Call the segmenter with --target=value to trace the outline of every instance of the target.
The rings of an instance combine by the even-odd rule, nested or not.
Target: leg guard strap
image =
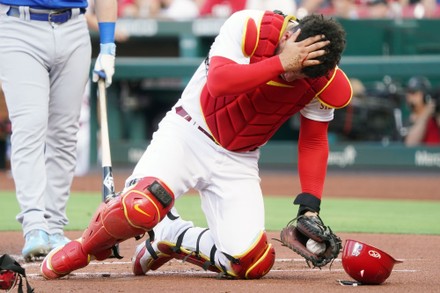
[[[166,241],[159,241],[157,245],[158,249],[163,253],[171,256],[174,258],[189,262],[206,270],[219,273],[221,269],[215,265],[214,257],[216,250],[215,244],[212,249],[209,257],[205,255],[200,252],[199,247],[200,240],[202,236],[208,229],[203,230],[198,237],[196,245],[196,250],[194,251],[187,250],[186,248],[182,247],[182,243],[185,233],[191,228],[188,228],[179,235],[176,244]]]
[[[154,261],[152,261],[149,267],[149,269],[154,270],[158,269],[160,267],[171,259],[172,259],[172,257],[168,255],[161,253],[158,255],[152,246],[150,239],[147,239],[145,243],[147,249]]]

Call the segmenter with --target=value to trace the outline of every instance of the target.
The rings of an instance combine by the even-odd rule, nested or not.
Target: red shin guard
[[[103,251],[107,251],[116,244],[130,238],[141,235],[150,230],[163,219],[172,207],[174,202],[174,196],[171,190],[157,179],[152,177],[145,177],[138,182],[123,194],[107,203],[102,203],[95,214],[86,230],[82,236],[83,250],[88,253],[97,256]]]
[[[42,275],[47,279],[55,279],[66,275],[73,271],[86,266],[92,257],[102,260],[110,256],[112,247],[116,244],[130,238],[143,234],[151,229],[164,218],[172,207],[174,202],[174,195],[168,187],[155,178],[149,177],[144,177],[122,195],[113,199],[107,203],[102,203],[99,207],[91,221],[88,228],[84,232],[80,240],[72,241],[58,249],[53,250],[44,260],[41,269]]]

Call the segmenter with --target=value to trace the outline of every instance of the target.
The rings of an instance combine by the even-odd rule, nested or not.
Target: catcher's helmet
[[[12,290],[15,286],[16,285],[19,278],[18,273],[8,270],[0,270],[0,289],[5,290]]]
[[[8,290],[7,293],[14,289],[18,282],[18,292],[23,292],[22,285],[22,278],[25,278],[26,282],[27,292],[34,292],[33,288],[30,285],[26,277],[25,269],[20,265],[17,261],[7,254],[3,254],[5,255],[0,256],[0,289],[4,290]]]
[[[381,284],[389,277],[392,271],[394,264],[402,262],[395,259],[388,254],[379,249],[359,241],[347,239],[345,243],[342,258],[342,264],[345,272],[357,281],[363,284]]]

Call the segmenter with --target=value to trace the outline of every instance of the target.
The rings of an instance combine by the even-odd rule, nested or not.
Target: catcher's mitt
[[[320,268],[333,261],[339,254],[342,248],[342,242],[340,238],[333,233],[330,227],[324,225],[320,217],[316,215],[310,216],[301,215],[289,222],[285,228],[283,228],[280,234],[282,244],[288,247],[306,259],[307,265]],[[318,254],[311,251],[307,248],[306,244],[309,239],[311,239],[319,243],[325,244],[325,250]]]

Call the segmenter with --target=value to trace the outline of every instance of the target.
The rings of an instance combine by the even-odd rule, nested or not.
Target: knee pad
[[[167,215],[174,203],[174,195],[170,189],[158,179],[153,177],[144,177],[129,189],[119,196],[106,203],[102,203],[96,212],[89,225],[82,235],[82,245],[85,252],[102,260],[102,255],[107,255],[111,247],[118,243],[130,238],[141,235],[149,231]]]
[[[259,238],[249,250],[243,254],[239,256],[226,256],[230,259],[233,272],[232,271],[232,276],[241,279],[258,279],[262,277],[268,273],[272,267],[274,263],[275,259],[275,251],[272,245],[267,242],[267,236],[265,232],[262,232]]]

